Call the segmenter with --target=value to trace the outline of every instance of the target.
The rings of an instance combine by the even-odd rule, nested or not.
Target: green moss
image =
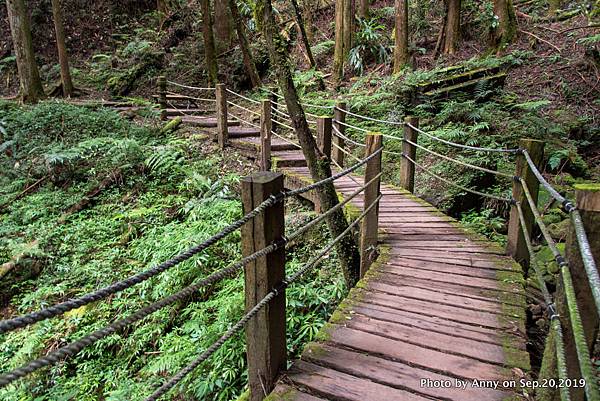
[[[247,390],[239,396],[236,401],[249,401],[250,397],[250,392],[251,391]]]
[[[596,192],[600,191],[600,183],[579,183],[574,185],[574,187],[576,190],[592,192]]]

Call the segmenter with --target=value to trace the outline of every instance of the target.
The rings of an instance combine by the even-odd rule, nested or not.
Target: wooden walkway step
[[[260,155],[261,147],[261,142],[260,137],[245,137],[241,138],[230,138],[230,145],[233,147],[250,152],[253,157],[257,157]],[[295,150],[298,148],[296,146],[278,138],[272,138],[271,143],[271,148],[272,152],[285,151]]]
[[[291,167],[303,167],[307,165],[306,160],[304,156],[301,151],[297,150],[291,151],[276,151],[272,152],[272,163],[274,168]]]
[[[306,346],[300,359],[281,375],[280,381],[267,400],[290,401],[350,400],[356,401],[424,400],[489,401],[522,399],[516,388],[477,386],[479,380],[483,384],[519,379],[521,373],[530,370],[529,356],[526,350],[525,317],[526,304],[521,267],[503,254],[502,250],[479,236],[466,231],[452,219],[443,215],[430,205],[401,189],[383,185],[379,219],[382,228],[381,255],[360,284],[352,290],[314,341]],[[292,189],[312,182],[307,167],[286,167],[279,164],[277,168],[286,175],[286,186]],[[341,196],[348,196],[362,184],[362,176],[346,177],[336,180],[336,187]],[[351,202],[355,207],[362,208],[362,197],[357,197]]]

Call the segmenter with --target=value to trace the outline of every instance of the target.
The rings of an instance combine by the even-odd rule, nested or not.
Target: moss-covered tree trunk
[[[336,0],[335,7],[335,38],[334,57],[333,76],[337,86],[338,86],[343,78],[345,61],[348,57],[352,44],[354,12],[354,4],[353,0]]]
[[[218,81],[218,69],[216,57],[215,42],[213,32],[213,19],[210,4],[210,0],[200,0],[203,19],[202,27],[205,55],[205,62],[207,70],[209,82],[215,86]]]
[[[7,5],[8,15],[16,58],[18,71],[20,82],[20,95],[23,102],[34,103],[44,97],[44,92],[35,58],[32,40],[31,25],[24,0],[7,0]]]
[[[261,86],[261,81],[252,54],[248,41],[244,24],[237,5],[236,0],[229,0],[229,5],[235,28],[237,33],[238,41],[242,53],[243,61],[246,71],[254,88]]]
[[[395,0],[395,37],[394,60],[393,72],[396,73],[409,63],[408,34],[408,0]]]
[[[257,9],[262,11],[262,19],[261,24],[267,45],[272,66],[275,72],[289,112],[295,132],[298,138],[310,172],[313,179],[318,180],[331,176],[331,170],[329,160],[319,149],[307,123],[304,111],[301,107],[291,72],[291,68],[284,42],[280,36],[273,14],[271,0],[258,0]],[[357,245],[352,235],[348,234],[335,247],[347,283],[351,287],[359,280],[360,258]],[[317,191],[323,210],[327,210],[339,203],[334,184],[328,184],[320,187]],[[342,210],[327,217],[327,224],[332,237],[337,237],[349,226]]]
[[[232,30],[230,9],[228,0],[215,0],[214,6],[215,20],[216,48],[220,52],[226,51],[231,45]]]
[[[514,6],[512,0],[494,0],[494,13],[497,18],[497,26],[492,32],[492,45],[499,50],[503,48],[515,39],[517,32],[517,21]]]
[[[71,97],[73,93],[73,85],[69,65],[69,60],[66,45],[65,35],[60,0],[52,0],[52,5],[53,15],[56,37],[58,54],[61,73],[62,91],[64,97]]]
[[[304,20],[299,6],[297,0],[291,0],[292,5],[294,9],[295,17],[303,44],[310,67],[311,68],[316,70],[317,66],[311,49],[309,40],[305,29]],[[318,90],[325,90],[325,85],[321,77],[317,78]]]

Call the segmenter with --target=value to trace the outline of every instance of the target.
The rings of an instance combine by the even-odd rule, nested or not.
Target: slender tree
[[[205,49],[205,61],[208,74],[209,82],[215,86],[218,81],[218,68],[216,56],[215,43],[213,32],[213,19],[210,4],[210,0],[200,0],[201,8],[203,19],[202,29]]]
[[[335,36],[334,59],[333,73],[336,84],[340,83],[343,77],[344,65],[352,46],[354,11],[354,0],[336,0],[335,7]]]
[[[25,5],[24,0],[7,0],[7,7],[10,26],[15,52],[20,83],[20,93],[21,97],[24,102],[34,103],[44,97],[44,92],[35,58],[32,39],[30,19]]]
[[[397,73],[405,66],[409,64],[409,56],[408,41],[409,37],[408,32],[408,0],[395,0],[395,37],[394,60],[393,72]]]
[[[292,5],[294,10],[295,16],[296,21],[303,45],[305,49],[305,53],[308,61],[311,68],[315,68],[316,66],[315,60],[313,56],[312,52],[304,24],[304,20],[299,6],[297,0],[291,0]]]
[[[494,0],[494,13],[498,20],[497,26],[492,33],[492,45],[500,49],[513,41],[517,33],[517,21],[514,6],[512,0]]]
[[[360,0],[359,5],[359,12],[358,14],[359,18],[365,19],[369,17],[369,0]]]
[[[215,21],[214,26],[216,37],[216,47],[220,53],[230,48],[231,43],[232,33],[230,8],[228,0],[214,0],[214,5]]]
[[[281,46],[283,42],[274,18],[271,0],[257,0],[257,9],[262,11],[260,16],[263,33],[266,41],[271,63],[275,72],[281,91],[284,96],[288,111],[291,117],[293,127],[298,138],[310,172],[313,179],[319,180],[332,175],[329,160],[319,149],[306,121],[304,110],[300,104],[298,96],[290,69],[290,65],[287,53]],[[352,286],[359,280],[360,257],[356,243],[351,235],[347,235],[335,246],[348,285]],[[328,210],[339,202],[335,189],[332,183],[320,187],[317,191],[323,209]],[[349,225],[341,209],[327,218],[328,227],[333,237],[340,235]]]
[[[52,0],[52,6],[57,46],[60,68],[63,96],[67,97],[71,97],[73,93],[73,85],[69,65],[69,60],[66,45],[65,35],[60,0]]]
[[[255,65],[246,34],[244,22],[239,12],[236,0],[229,0],[229,5],[235,28],[237,33],[238,41],[242,54],[244,65],[253,87],[258,87],[261,85],[261,81]]]

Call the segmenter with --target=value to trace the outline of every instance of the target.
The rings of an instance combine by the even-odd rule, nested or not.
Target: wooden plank
[[[410,253],[402,250],[391,250],[391,253],[395,256],[394,260],[400,257],[404,260],[417,260],[427,262],[432,262],[445,263],[449,265],[466,266],[495,270],[512,271],[512,272],[521,273],[520,267],[510,260],[501,259],[496,257],[492,261],[490,257],[481,258],[477,258],[472,255],[466,257],[458,255],[449,255],[445,253],[430,251],[420,256],[411,251]]]
[[[502,345],[491,344],[441,333],[395,323],[382,321],[371,317],[358,315],[353,315],[351,319],[345,322],[345,326],[353,329],[404,342],[445,352],[450,354],[459,355],[495,364],[505,365],[506,361]]]
[[[309,344],[308,351],[302,356],[305,360],[359,377],[364,377],[375,382],[392,387],[405,389],[431,397],[465,401],[479,401],[483,400],[498,401],[506,399],[512,393],[490,389],[476,389],[469,385],[463,389],[455,385],[456,379],[452,377],[417,368],[402,363],[387,360],[370,355],[330,346],[325,344]],[[426,379],[438,381],[450,381],[454,384],[450,387],[442,387],[428,386],[421,381]]]
[[[424,315],[444,318],[459,322],[491,328],[502,329],[512,329],[515,327],[508,324],[500,322],[498,314],[482,311],[476,311],[453,306],[445,305],[427,300],[422,300],[373,292],[365,292],[363,296],[363,301],[365,305],[372,304],[379,305],[401,310],[424,314]]]
[[[422,396],[398,389],[380,384],[308,362],[300,360],[295,363],[287,374],[287,379],[296,385],[308,388],[313,393],[321,397],[334,400],[355,401],[388,401],[392,400],[397,401],[430,401],[429,399]]]
[[[453,355],[419,346],[344,327],[332,325],[329,331],[329,343],[338,344],[357,350],[385,358],[390,360],[394,360],[443,374],[473,379],[498,380],[506,379],[508,374],[502,367],[462,356]]]

